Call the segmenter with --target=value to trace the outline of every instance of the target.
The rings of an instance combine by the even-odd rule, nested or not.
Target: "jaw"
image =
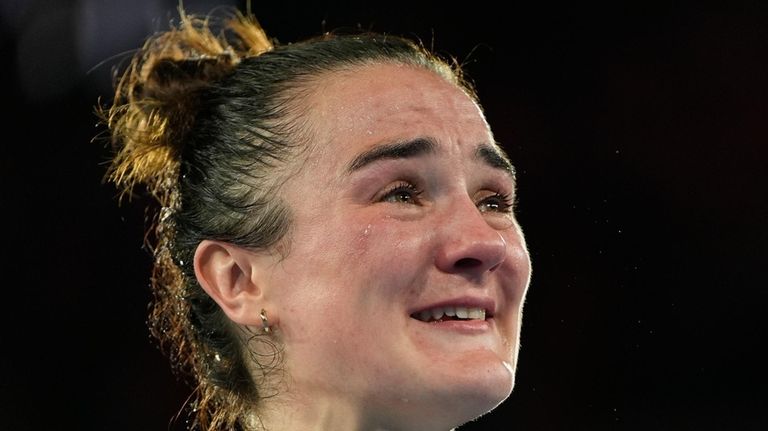
[[[379,398],[365,403],[370,407],[369,412],[374,414],[372,422],[378,424],[380,428],[373,427],[367,429],[389,429],[423,431],[443,431],[455,428],[480,417],[496,408],[510,396],[514,383],[514,365],[499,359],[496,353],[487,350],[474,352],[460,359],[452,358],[444,358],[432,361],[431,370],[423,370],[425,375],[413,376],[421,387],[404,386],[401,393],[388,399]],[[463,376],[447,370],[460,371]]]
[[[335,319],[325,320],[326,326],[317,325],[324,320],[298,320],[304,326],[292,328],[285,351],[286,372],[290,380],[286,401],[291,404],[291,419],[303,421],[283,427],[273,426],[267,429],[317,429],[317,423],[329,424],[329,429],[390,429],[423,431],[451,429],[487,413],[508,397],[513,386],[514,352],[517,336],[509,331],[516,328],[500,314],[481,320],[465,321],[423,322],[411,317],[407,306],[391,303],[389,307],[368,308],[360,307],[352,314],[337,315]],[[318,328],[323,330],[315,337],[306,337]],[[286,420],[282,412],[273,420]],[[327,340],[334,340],[330,349]],[[349,306],[342,310],[356,310]]]
[[[474,419],[492,410],[509,397],[513,389],[517,344],[517,333],[509,337],[502,337],[495,319],[477,322],[458,322],[431,323],[410,319],[406,325],[410,357],[416,356],[417,371],[404,382],[403,393],[410,393],[392,401],[396,404],[394,411],[410,411],[409,418],[428,416],[425,412],[430,411],[430,417],[442,419],[433,428],[445,430]],[[431,429],[426,423],[415,429]]]

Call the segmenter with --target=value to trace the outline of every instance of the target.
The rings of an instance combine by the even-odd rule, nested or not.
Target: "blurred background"
[[[251,8],[269,34],[285,44],[340,27],[359,27],[419,38],[442,54],[455,56],[473,79],[497,139],[504,145],[519,170],[519,216],[533,257],[533,281],[526,305],[517,386],[507,403],[460,430],[767,430],[766,338],[768,203],[766,166],[768,161],[768,3],[762,1],[585,3],[507,2],[503,5],[400,2],[334,3],[254,2]],[[62,1],[0,0],[0,49],[2,53],[2,122],[6,135],[0,148],[1,211],[5,228],[2,265],[3,289],[0,340],[0,430],[183,430],[171,421],[190,392],[171,372],[167,361],[150,338],[145,323],[149,299],[150,256],[142,247],[144,220],[141,200],[118,207],[115,189],[101,183],[110,149],[92,138],[101,132],[93,111],[100,97],[109,99],[112,73],[147,36],[177,19],[176,0],[78,0]],[[244,8],[245,1],[186,1],[187,12],[206,13],[223,4]]]

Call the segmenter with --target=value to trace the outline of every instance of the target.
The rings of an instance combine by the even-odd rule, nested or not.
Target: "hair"
[[[252,334],[232,322],[197,283],[192,262],[196,248],[203,239],[214,239],[257,250],[275,247],[290,237],[291,210],[277,193],[291,166],[313,139],[306,121],[307,109],[301,105],[317,80],[329,73],[377,63],[397,63],[430,70],[475,96],[456,62],[444,60],[411,39],[379,33],[363,32],[341,34],[327,33],[294,44],[280,45],[269,38],[253,16],[235,12],[219,21],[185,14],[181,8],[179,25],[150,36],[122,73],[116,73],[114,100],[109,105],[97,107],[97,114],[108,129],[114,152],[105,179],[117,186],[121,200],[140,186],[154,199],[145,240],[154,259],[151,282],[154,295],[147,324],[177,373],[192,378],[193,392],[190,403],[190,428],[203,430],[248,428],[266,392],[255,371],[265,376],[280,365],[280,348],[270,338]],[[271,346],[275,354],[267,357],[256,356],[249,346],[257,338]]]

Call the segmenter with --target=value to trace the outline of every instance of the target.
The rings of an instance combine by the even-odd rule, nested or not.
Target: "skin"
[[[292,210],[293,222],[286,253],[242,252],[232,247],[204,241],[197,253],[198,279],[234,321],[261,329],[259,310],[266,309],[276,337],[284,347],[285,371],[284,386],[276,397],[267,399],[260,415],[266,429],[450,430],[491,410],[507,398],[513,389],[523,301],[530,279],[530,262],[523,235],[508,204],[515,196],[514,176],[477,153],[479,146],[499,152],[480,108],[460,89],[431,72],[407,66],[381,64],[332,73],[320,79],[309,101],[308,122],[314,141],[301,168],[283,186],[280,195]],[[489,319],[464,322],[425,323],[411,316],[429,305],[450,304],[476,303],[488,308]],[[393,142],[414,151],[404,157],[360,157]]]

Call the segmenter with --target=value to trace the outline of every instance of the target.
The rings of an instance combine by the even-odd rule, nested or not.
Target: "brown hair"
[[[117,186],[123,196],[129,196],[139,184],[159,203],[146,239],[155,260],[151,280],[154,296],[149,320],[150,330],[170,359],[175,370],[194,379],[191,428],[204,430],[249,428],[265,391],[252,372],[259,369],[263,377],[279,365],[279,349],[270,339],[234,325],[196,282],[192,260],[197,245],[204,239],[220,240],[256,250],[275,246],[288,233],[291,222],[290,208],[277,196],[286,168],[311,141],[311,132],[303,121],[307,113],[300,102],[313,80],[328,72],[379,62],[399,63],[429,69],[475,95],[469,85],[463,81],[458,67],[443,60],[409,39],[376,33],[328,34],[281,47],[269,39],[254,17],[236,12],[220,21],[186,15],[182,10],[179,25],[149,38],[117,80],[113,103],[97,110],[109,131],[115,152],[106,178]],[[255,339],[272,345],[276,354],[268,358],[256,357],[248,346]]]

